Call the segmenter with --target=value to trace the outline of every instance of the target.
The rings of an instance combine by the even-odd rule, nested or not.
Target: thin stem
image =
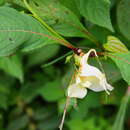
[[[66,114],[69,103],[70,99],[70,97],[67,97],[65,106],[64,111],[60,125],[59,124],[59,129],[62,130],[63,128],[63,126]]]
[[[59,61],[60,60],[61,60],[67,56],[73,53],[71,52],[73,51],[71,51],[67,53],[62,56],[61,56],[58,58],[48,63],[43,65],[42,67],[45,68],[43,67],[47,67]]]

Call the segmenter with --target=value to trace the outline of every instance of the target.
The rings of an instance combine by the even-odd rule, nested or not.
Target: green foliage
[[[80,13],[88,20],[95,24],[99,25],[100,26],[105,27],[112,31],[113,31],[113,29],[110,18],[110,1],[108,0],[75,0],[78,8],[79,8]]]
[[[128,50],[126,46],[117,38],[112,36],[108,36],[107,41],[106,45],[105,43],[104,46],[105,50],[110,51],[108,52],[119,53],[121,52],[124,53],[128,52]]]
[[[0,85],[0,100],[1,98],[0,103],[0,108],[7,110],[6,109],[8,108],[9,104],[9,97],[11,89],[11,86],[13,82],[12,79],[3,75],[4,76],[0,76],[0,82],[1,80]]]
[[[107,122],[105,121],[106,120],[100,117],[93,117],[89,119],[84,121],[82,120],[74,119],[69,122],[68,121],[68,126],[70,129],[71,130],[104,130],[102,129],[110,130],[111,128]]]
[[[29,53],[28,60],[28,66],[31,66],[36,65],[42,63],[43,63],[55,55],[57,54],[55,53],[57,53],[59,49],[59,45],[54,45],[56,44],[52,45],[46,45],[46,46],[39,49],[32,51],[34,52]]]
[[[56,31],[62,35],[67,36],[73,37],[74,36],[85,37],[84,30],[85,32],[85,29],[82,24],[79,20],[77,16],[70,10],[61,4],[59,3],[61,2],[50,0],[30,0],[29,3],[29,4],[33,9],[35,13],[39,16],[49,25],[53,27]]]
[[[24,115],[20,117],[15,120],[11,121],[9,125],[8,126],[7,130],[14,129],[12,130],[16,130],[20,129],[25,128],[25,127],[29,122],[28,116]],[[16,124],[17,124],[17,125],[16,126]]]
[[[23,82],[23,72],[24,74],[21,62],[21,58],[20,57],[16,55],[17,56],[4,57],[0,58],[0,68],[7,73],[17,78],[22,82]],[[14,68],[16,69],[13,69]]]
[[[126,53],[121,53],[113,54],[110,56],[114,62],[115,62],[118,67],[119,68],[124,80],[128,83],[129,86],[130,84],[130,68],[129,70],[130,65],[129,61],[130,57],[130,52]]]
[[[89,109],[90,109],[94,108],[92,109],[100,107],[100,98],[97,93],[89,93],[86,98],[82,101],[81,100],[78,104],[78,110],[77,111],[73,111],[71,114],[71,117],[75,119],[82,119],[86,118],[86,116],[88,113]]]
[[[63,130],[126,130],[130,129],[129,122],[129,118],[130,112],[125,110],[129,109],[129,92],[127,88],[130,84],[130,47],[129,43],[130,29],[129,15],[130,9],[129,5],[130,1],[128,0],[46,0],[0,0],[0,130],[57,130],[59,126],[66,101],[67,88],[69,85],[71,80],[75,78],[74,73],[79,71],[78,68],[80,57],[73,53],[80,53],[79,47],[85,53],[92,48],[96,49],[99,58],[100,64],[97,61],[93,54],[91,54],[88,63],[104,71],[108,82],[115,88],[108,97],[105,92],[94,92],[88,89],[87,95],[83,100],[72,98],[68,107]],[[77,57],[76,61],[76,65],[73,57]]]
[[[45,84],[39,91],[40,91],[40,95],[46,100],[50,102],[53,101],[51,102],[59,100],[60,98],[64,97],[64,92],[61,87],[61,84],[59,80],[55,81],[52,81],[48,83]]]
[[[129,6],[130,4],[130,0],[121,0],[118,5],[117,10],[117,19],[119,28],[122,34],[129,40],[130,40],[130,21],[129,23],[130,12],[129,14],[130,10]]]
[[[117,115],[116,119],[114,123],[113,130],[118,130],[116,129],[120,130],[123,130],[123,127],[125,115],[128,104],[130,100],[130,98],[129,89],[128,91],[124,97],[123,98],[121,102],[121,104]]]
[[[0,33],[1,37],[0,42],[1,40],[0,49],[0,56],[6,56],[16,52],[17,49],[20,48],[23,50],[21,51],[29,51],[35,49],[39,47],[41,47],[47,44],[52,43],[52,40],[51,40],[44,36],[40,36],[34,33],[31,32],[34,32],[43,33],[47,35],[51,35],[50,34],[44,26],[44,28],[33,18],[32,17],[18,12],[14,9],[7,7],[0,7]],[[17,21],[16,19],[17,17]],[[26,31],[27,29],[27,33]]]
[[[5,2],[5,0],[0,0],[0,6],[4,4]]]

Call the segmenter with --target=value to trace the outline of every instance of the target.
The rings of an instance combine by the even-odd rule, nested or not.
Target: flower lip
[[[85,97],[87,93],[87,89],[83,87],[79,84],[73,84],[69,86],[68,89],[68,96],[72,98],[72,97],[76,98],[80,98],[81,99]]]

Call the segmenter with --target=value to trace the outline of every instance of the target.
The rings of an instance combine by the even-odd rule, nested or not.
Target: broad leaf
[[[80,22],[77,16],[70,10],[64,6],[58,1],[50,0],[30,0],[29,3],[29,4],[32,8],[35,13],[40,17],[48,24],[59,33],[62,35],[67,36],[73,37],[74,36],[85,37],[86,34],[84,34],[85,30],[83,26]]]
[[[0,56],[5,56],[9,55],[13,53],[18,49],[21,48],[23,52],[24,51],[29,51],[53,42],[53,41],[48,38],[47,36],[51,36],[53,35],[49,33],[46,28],[42,27],[41,26],[35,19],[30,16],[23,14],[22,14],[18,12],[14,9],[7,7],[0,7],[0,44]],[[41,33],[44,35],[39,35],[39,33]],[[17,17],[17,21],[16,19]],[[35,33],[36,32],[38,33]]]
[[[23,70],[22,65],[20,59],[20,57],[16,56],[12,56],[8,57],[1,57],[0,60],[0,69],[4,70],[4,71],[12,76],[16,77],[17,78],[22,82],[23,82]]]
[[[110,55],[111,59],[115,62],[118,68],[119,68],[123,78],[130,86],[130,60],[129,62],[130,56],[130,52],[127,53],[120,53],[112,54]]]
[[[36,50],[30,53],[28,59],[28,65],[31,66],[38,64],[43,63],[56,55],[59,49],[59,45],[54,44],[52,45],[48,45],[39,49]]]
[[[39,92],[42,97],[47,101],[53,102],[59,100],[57,99],[62,99],[60,98],[64,97],[64,90],[63,92],[61,84],[59,80],[55,81],[54,81],[46,83],[40,90]]]
[[[77,4],[77,8],[78,7],[81,14],[88,20],[93,23],[106,28],[112,31],[113,31],[113,29],[110,18],[110,1],[108,0],[75,0]]]
[[[59,0],[61,4],[65,6],[71,10],[74,14],[80,18],[81,16],[79,11],[76,5],[76,4],[75,0]]]
[[[117,8],[117,20],[119,28],[122,34],[129,40],[130,40],[130,0],[121,0]]]

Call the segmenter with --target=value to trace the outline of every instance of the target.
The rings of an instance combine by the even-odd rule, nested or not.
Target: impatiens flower
[[[108,95],[110,90],[111,92],[113,89],[113,87],[109,84],[108,84],[104,73],[103,73],[97,68],[88,64],[88,61],[87,63],[90,53],[93,51],[97,57],[96,51],[93,49],[92,49],[82,57],[80,63],[79,72],[76,76],[75,83],[71,84],[68,88],[68,96],[71,97],[80,98],[84,98],[86,96],[87,92],[87,88],[96,92],[105,91],[106,91]]]

